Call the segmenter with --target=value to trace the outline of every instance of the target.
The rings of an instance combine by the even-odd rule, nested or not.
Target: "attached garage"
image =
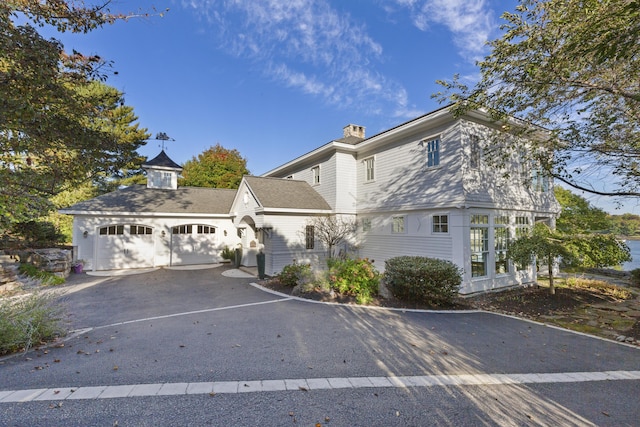
[[[102,226],[98,228],[97,233],[95,256],[96,261],[95,270],[104,270],[128,268],[138,268],[153,267],[155,258],[155,245],[153,228],[148,226],[136,224],[116,224],[114,225]]]
[[[158,267],[177,265],[211,264],[221,262],[221,252],[226,247],[235,248],[242,242],[232,220],[231,208],[237,190],[228,189],[193,187],[177,187],[178,176],[182,168],[174,162],[162,151],[158,156],[142,165],[147,174],[147,185],[132,185],[76,204],[59,212],[74,215],[73,238],[76,258],[83,261],[85,270],[103,270]]]

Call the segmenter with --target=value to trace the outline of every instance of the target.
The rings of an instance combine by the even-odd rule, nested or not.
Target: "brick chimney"
[[[365,127],[353,124],[349,124],[343,128],[343,130],[344,138],[353,137],[364,139],[365,137]]]

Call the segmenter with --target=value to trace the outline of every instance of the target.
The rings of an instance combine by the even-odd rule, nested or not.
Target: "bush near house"
[[[225,260],[231,261],[233,263],[235,260],[235,251],[227,246],[225,246],[222,251],[221,253],[221,257]]]
[[[34,346],[62,335],[65,333],[62,323],[64,309],[54,301],[55,296],[35,293],[25,297],[0,300],[0,356],[18,351],[25,351]]]
[[[312,277],[311,266],[310,264],[301,264],[293,263],[295,264],[286,265],[282,270],[277,276],[277,280],[283,285],[293,287],[297,285],[309,282],[313,276]]]
[[[355,296],[357,304],[368,304],[378,293],[380,279],[380,275],[371,262],[367,259],[341,259],[331,258],[327,260],[328,268],[328,279],[330,288],[344,295]]]
[[[384,277],[385,283],[390,292],[398,299],[414,303],[424,303],[435,306],[451,304],[457,296],[462,280],[461,270],[453,263],[449,261],[425,257],[413,256],[402,256],[389,259],[385,263],[385,270]]]

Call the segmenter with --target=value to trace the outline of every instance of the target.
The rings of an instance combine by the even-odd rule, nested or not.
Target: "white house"
[[[483,159],[482,149],[492,134],[503,131],[484,114],[475,110],[458,119],[445,107],[368,138],[362,125],[345,126],[343,136],[257,177],[245,176],[238,191],[198,188],[180,188],[175,185],[180,168],[163,154],[144,165],[148,176],[147,187],[125,189],[80,203],[62,211],[74,215],[74,245],[78,247],[78,257],[88,260],[88,269],[129,268],[152,264],[157,266],[218,261],[220,248],[243,246],[243,265],[255,265],[257,252],[262,249],[266,256],[266,274],[273,275],[292,262],[308,262],[321,267],[327,254],[308,223],[314,216],[333,215],[358,221],[357,235],[342,250],[373,260],[378,270],[384,270],[384,260],[401,255],[420,255],[450,260],[464,271],[461,293],[470,293],[535,281],[536,273],[532,267],[518,269],[506,259],[507,241],[540,220],[553,225],[559,209],[549,181],[513,157],[504,170]]]
[[[147,185],[134,185],[74,205],[59,212],[74,215],[73,228],[73,244],[76,249],[77,258],[84,260],[86,270],[102,270],[209,263],[221,262],[221,251],[226,245],[234,249],[241,241],[231,219],[230,208],[236,194],[236,190],[186,187],[177,188],[177,177],[182,168],[176,164],[162,151],[157,157],[142,165],[147,173]]]

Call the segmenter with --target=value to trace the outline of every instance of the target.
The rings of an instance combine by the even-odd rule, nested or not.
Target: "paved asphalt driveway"
[[[251,286],[252,278],[223,277],[224,266],[215,269],[176,271],[163,269],[138,275],[107,278],[75,276],[67,288],[76,291],[63,297],[68,307],[70,328],[84,331],[67,340],[63,347],[41,350],[0,361],[0,426],[203,426],[288,426],[571,425],[640,426],[640,349],[490,313],[434,313],[391,311],[311,303],[265,292]]]

